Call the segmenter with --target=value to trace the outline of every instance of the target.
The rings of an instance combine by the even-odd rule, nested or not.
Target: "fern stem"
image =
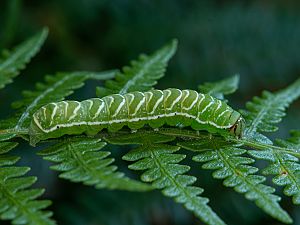
[[[255,149],[261,150],[272,149],[276,151],[284,152],[290,154],[291,154],[299,158],[300,158],[300,152],[295,152],[295,149],[285,148],[287,147],[282,147],[274,145],[267,144],[245,139],[238,139],[230,137],[228,137],[227,140],[237,144],[246,145],[247,147],[251,147]],[[169,135],[177,137],[182,137],[196,139],[203,139],[204,135],[196,131],[185,130],[176,128],[164,128],[157,131],[162,134]],[[206,134],[206,138],[210,138]]]
[[[283,152],[293,155],[299,158],[300,158],[300,152],[295,152],[295,149],[284,148],[279,146],[272,145],[260,143],[249,140],[236,140],[236,143],[241,143],[249,147],[251,147],[255,149],[262,150],[271,149],[276,151]]]

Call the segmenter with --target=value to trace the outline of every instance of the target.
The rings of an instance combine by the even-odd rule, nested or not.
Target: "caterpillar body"
[[[71,135],[85,133],[88,135],[95,135],[105,127],[110,131],[114,132],[119,130],[125,125],[134,130],[142,128],[146,124],[153,128],[158,128],[166,124],[172,126],[178,126],[183,127],[190,126],[195,130],[206,130],[209,132],[222,134],[229,133],[237,137],[241,137],[245,125],[244,120],[239,112],[235,111],[224,102],[217,99],[209,95],[196,92],[192,90],[182,90],[171,88],[164,90],[153,90],[145,92],[135,92],[124,94],[114,94],[101,98],[92,98],[81,102],[75,101],[63,101],[55,103],[50,103],[42,107],[34,113],[29,130],[30,139],[30,143],[34,145],[41,140],[52,138],[56,138],[67,134]]]

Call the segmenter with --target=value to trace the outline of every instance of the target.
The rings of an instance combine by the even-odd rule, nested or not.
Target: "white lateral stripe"
[[[78,110],[81,108],[81,104],[78,102],[74,102],[78,104],[77,105],[73,112],[73,114],[69,117],[68,121],[69,121],[76,117],[77,115]]]
[[[222,129],[226,129],[231,127],[233,125],[221,126],[220,126],[211,121],[207,121],[205,122],[194,116],[187,113],[173,112],[173,113],[157,115],[155,116],[145,117],[126,119],[119,119],[107,121],[100,121],[88,122],[90,121],[75,122],[64,124],[58,124],[48,129],[43,129],[38,120],[34,117],[34,120],[36,124],[43,132],[47,133],[52,132],[60,128],[76,126],[83,125],[93,126],[94,125],[108,125],[116,123],[134,122],[144,120],[154,120],[158,118],[169,117],[175,116],[175,114],[196,120],[198,123],[203,124],[209,124],[217,128]]]
[[[51,117],[50,122],[50,126],[53,122],[53,120],[55,115],[58,108],[57,104],[55,103],[50,103],[54,105],[54,109],[53,110],[50,119]]]
[[[52,121],[57,111],[58,107],[56,103],[50,103],[54,105],[54,108],[51,115],[51,119]]]
[[[165,97],[164,96],[165,101],[163,102],[166,102],[172,93],[171,90],[167,89],[164,91],[167,93]]]
[[[164,94],[165,93],[161,90],[156,90],[159,91],[163,96]]]
[[[34,114],[33,119],[35,123],[39,128],[40,129],[44,132],[47,133],[52,132],[50,131],[47,132],[41,125],[39,121],[36,117],[36,114],[35,116]]]
[[[161,97],[158,99],[153,107],[152,112],[151,110],[150,114],[154,114],[155,111],[160,103],[163,101],[164,97],[162,94]]]
[[[65,118],[67,117],[68,107],[68,103],[65,101],[63,101],[63,102],[65,106],[64,110],[64,114]]]
[[[145,94],[149,94],[150,96],[148,100],[149,103],[151,101],[154,94],[152,93],[154,92],[149,91],[147,92],[145,92]]]
[[[218,116],[216,120],[217,120],[227,112],[231,112],[227,109],[225,110],[220,114]]]
[[[102,99],[101,101],[101,105],[99,105],[98,109],[94,116],[91,118],[94,119],[99,116],[100,113],[105,106],[105,103]]]
[[[186,99],[189,97],[190,93],[188,90],[183,90],[182,92],[186,93],[186,94],[181,103],[181,108],[184,108],[184,106],[183,106]]]
[[[204,95],[199,93],[198,96],[200,97],[201,96],[200,102],[199,100],[198,103],[198,109],[199,111],[199,107],[202,102],[205,98],[205,96]]]
[[[153,96],[153,92],[147,91],[149,92],[145,92],[145,96],[148,96],[149,94],[148,100],[146,97],[146,112],[148,112],[149,108],[148,110],[149,106],[149,103],[151,100]]]
[[[143,93],[143,98],[142,99],[138,104],[134,112],[131,116],[135,116],[136,115],[138,111],[144,103],[145,103],[146,99],[145,95]]]
[[[108,97],[112,100],[109,102],[108,108],[109,110],[114,102],[114,97],[110,96]]]
[[[90,103],[89,106],[89,111],[90,111],[93,105],[93,101],[91,100],[86,100]]]
[[[44,107],[42,107],[43,111],[43,115],[46,120],[46,108]]]
[[[122,101],[119,105],[115,112],[112,116],[113,117],[115,117],[119,112],[124,105],[125,103],[125,99],[122,95]]]
[[[135,96],[134,95],[129,93],[130,94],[126,94],[126,95],[131,97],[129,102],[128,105],[131,106],[131,105],[134,100]]]
[[[213,103],[214,105],[214,102],[211,102],[207,105],[206,106],[201,112],[198,112],[201,114],[205,112]]]
[[[182,107],[186,110],[188,110],[192,109],[193,106],[198,102],[199,96],[198,94],[197,96],[194,101],[193,101],[189,107]]]
[[[180,94],[173,102],[169,108],[166,109],[168,110],[172,110],[175,104],[180,101],[180,100],[182,96],[182,91],[178,89],[175,90],[177,90],[181,93]]]
[[[218,111],[216,110],[220,109],[221,105],[222,107],[222,103],[219,99],[218,101],[218,105],[215,111]]]
[[[217,100],[218,103],[216,104],[218,104],[216,109],[214,111],[213,116],[215,116],[217,111],[221,108],[222,104],[223,103],[219,100]]]

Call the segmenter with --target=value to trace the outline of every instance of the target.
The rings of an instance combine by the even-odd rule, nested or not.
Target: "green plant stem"
[[[257,150],[263,150],[270,149],[274,150],[278,152],[279,151],[287,153],[295,156],[299,158],[300,158],[300,152],[295,152],[295,149],[283,148],[283,147],[267,144],[260,143],[249,140],[242,140],[244,139],[236,141],[236,143],[241,143],[249,147],[251,147]]]

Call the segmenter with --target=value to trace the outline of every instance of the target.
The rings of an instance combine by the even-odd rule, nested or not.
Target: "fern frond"
[[[105,87],[98,87],[96,92],[98,97],[102,97],[108,95],[117,93],[124,94],[128,92],[137,91],[147,91],[153,87],[157,82],[157,80],[164,76],[165,70],[169,59],[173,56],[176,51],[177,47],[177,41],[173,40],[172,42],[168,44],[149,56],[145,55],[141,55],[137,61],[132,61],[130,66],[124,67],[122,72],[117,72],[115,80],[109,80],[105,82]]]
[[[40,152],[39,155],[42,155],[44,159],[57,163],[49,168],[62,172],[59,177],[75,182],[82,182],[86,185],[92,185],[98,188],[104,188],[124,190],[135,191],[146,191],[151,189],[151,186],[131,179],[127,177],[122,173],[117,171],[117,167],[113,165],[114,159],[112,158],[107,158],[110,154],[110,152],[101,150],[106,146],[106,142],[102,142],[101,139],[90,139],[86,137],[84,138],[78,138],[68,139],[49,147]]]
[[[285,115],[285,110],[291,102],[297,99],[300,95],[300,78],[286,88],[275,93],[263,92],[263,96],[261,98],[255,97],[252,102],[248,102],[246,106],[248,111],[244,110],[243,113],[248,122],[248,126],[244,135],[250,139],[257,139],[257,136],[264,137],[260,142],[271,145],[274,144],[258,132],[275,132],[278,128],[274,125],[280,122]],[[284,193],[289,196],[293,196],[293,202],[296,204],[300,204],[299,194],[300,192],[299,168],[298,159],[291,153],[279,150],[271,146],[267,147],[263,150],[254,150],[248,151],[249,154],[256,158],[269,161],[271,163],[262,171],[266,175],[276,175],[272,180],[274,184],[282,186],[282,185],[286,186]],[[289,141],[277,141],[281,146],[287,148],[288,146],[297,151],[295,146],[288,145]],[[249,143],[249,147],[256,148],[255,143]],[[291,140],[296,140],[294,136]]]
[[[1,190],[0,195],[0,212],[2,220],[13,220],[13,224],[23,224],[42,225],[55,224],[55,222],[48,217],[52,217],[52,213],[48,211],[40,211],[48,206],[52,203],[47,200],[34,200],[45,192],[43,189],[38,189],[22,190],[29,187],[36,182],[36,177],[27,177],[19,178],[24,175],[29,171],[29,167],[6,167],[1,169],[0,176],[0,186]]]
[[[196,178],[192,176],[186,175],[184,174],[190,170],[189,166],[179,164],[186,156],[182,154],[173,154],[179,150],[179,147],[166,144],[166,142],[174,140],[174,138],[158,134],[148,134],[146,135],[139,131],[138,133],[111,138],[106,139],[113,144],[136,144],[140,145],[139,147],[126,154],[122,159],[129,161],[138,161],[129,166],[130,169],[137,170],[147,170],[142,174],[141,179],[146,182],[151,182],[153,187],[157,189],[162,189],[162,193],[167,196],[174,198],[176,202],[183,204],[187,209],[191,211],[199,218],[208,224],[225,224],[212,210],[207,204],[209,199],[199,196],[203,191],[203,189],[192,185],[196,180]]]
[[[4,87],[8,84],[12,82],[12,79],[18,75],[20,70],[24,68],[26,64],[30,61],[32,57],[36,55],[42,45],[47,37],[48,31],[45,27],[43,30],[32,37],[18,46],[11,52],[6,52],[6,53],[5,57],[3,54],[3,58],[0,59],[0,89]]]
[[[276,175],[272,180],[275,184],[281,186],[285,186],[284,190],[284,194],[288,196],[293,196],[293,204],[300,204],[300,168],[299,159],[292,154],[297,152],[299,155],[300,149],[300,131],[291,131],[291,138],[284,140],[276,139],[276,144],[280,147],[295,151],[289,153],[286,150],[285,152],[273,149],[267,149],[263,151],[259,151],[253,150],[248,152],[249,154],[258,159],[262,159],[270,161],[270,163],[263,171],[263,175]]]
[[[248,125],[244,135],[247,137],[251,137],[257,132],[274,132],[279,128],[275,124],[279,123],[285,115],[285,110],[289,105],[292,102],[297,99],[300,95],[300,78],[292,84],[286,88],[280,91],[273,93],[266,91],[263,92],[262,97],[254,97],[252,101],[247,103],[246,107],[248,111],[245,110],[241,111],[244,116],[246,120]]]
[[[224,99],[224,95],[232,94],[233,93],[237,90],[239,82],[239,75],[237,74],[233,76],[232,77],[226,78],[217,82],[207,82],[203,84],[198,86],[200,92],[209,94],[217,98],[222,100]]]
[[[71,95],[74,91],[74,89],[77,89],[83,86],[85,80],[90,79],[100,80],[109,79],[114,77],[115,71],[108,71],[106,72],[95,73],[91,72],[81,72],[63,73],[59,73],[55,76],[46,76],[45,79],[46,83],[36,83],[36,91],[24,91],[23,93],[24,99],[18,102],[14,102],[12,106],[15,108],[23,108],[25,109],[17,123],[16,128],[27,127],[31,119],[31,114],[43,105],[52,102],[63,100],[67,96]]]
[[[242,156],[246,151],[246,150],[236,147],[226,141],[213,138],[212,139],[206,138],[206,140],[202,139],[202,140],[178,143],[180,147],[190,150],[198,152],[200,153],[192,158],[195,161],[204,163],[201,168],[217,170],[213,173],[213,177],[217,179],[224,179],[223,184],[228,187],[233,187],[235,191],[245,194],[247,199],[255,202],[257,206],[264,210],[266,213],[279,220],[286,223],[290,223],[293,221],[288,214],[282,209],[278,203],[280,201],[280,197],[273,194],[275,189],[269,186],[262,184],[265,180],[265,177],[255,174],[258,170],[258,168],[248,165],[253,163],[255,160]]]
[[[45,76],[45,83],[36,83],[36,91],[24,91],[23,93],[24,99],[13,103],[12,106],[21,112],[16,116],[17,119],[8,120],[7,125],[13,126],[10,129],[0,131],[0,133],[5,134],[20,134],[24,133],[23,129],[27,129],[31,120],[32,114],[39,108],[45,104],[52,102],[63,100],[67,96],[73,93],[74,90],[79,88],[83,86],[85,80],[90,79],[100,80],[109,79],[114,77],[115,71],[108,71],[104,72],[97,73],[89,72],[81,72],[63,73],[59,73],[54,76]]]
[[[6,153],[18,145],[12,142],[2,142],[0,145],[0,191],[0,219],[5,220],[12,220],[12,224],[21,224],[44,225],[51,225],[56,224],[50,217],[52,216],[52,212],[48,211],[41,211],[49,206],[51,202],[47,200],[35,200],[44,193],[44,189],[26,189],[36,182],[36,177],[19,177],[26,174],[31,168],[25,167],[17,167],[13,166],[19,159],[20,157],[3,155],[1,154]]]

